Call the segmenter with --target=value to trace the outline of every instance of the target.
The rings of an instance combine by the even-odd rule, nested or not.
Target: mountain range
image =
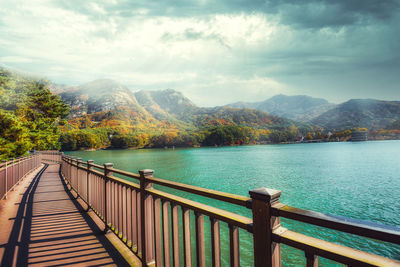
[[[115,81],[106,79],[93,81],[76,87],[51,86],[52,90],[61,97],[71,110],[69,119],[74,123],[85,121],[80,127],[109,126],[111,120],[114,126],[125,126],[133,128],[137,128],[152,125],[156,127],[160,127],[184,129],[189,129],[195,127],[199,128],[220,125],[231,125],[246,126],[258,128],[279,128],[296,124],[293,121],[257,110],[248,108],[234,108],[227,106],[214,107],[210,108],[198,107],[180,92],[170,89],[158,91],[147,91],[143,90],[135,92],[130,91],[127,87]]]
[[[302,95],[292,96],[288,96],[280,94],[272,97],[264,101],[258,102],[238,102],[227,105],[235,108],[252,108],[281,117],[283,117],[298,121],[307,122],[327,111],[335,107],[336,105],[327,101],[327,100],[319,98],[315,98],[308,96]]]
[[[199,107],[181,93],[172,89],[153,91],[144,90],[133,92],[127,87],[115,81],[107,79],[100,79],[79,86],[71,87],[54,85],[50,87],[57,94],[71,107],[70,120],[75,121],[84,119],[92,127],[96,125],[103,126],[112,120],[114,124],[135,127],[152,124],[157,128],[161,125],[183,129],[194,127],[205,127],[214,125],[235,125],[269,129],[287,127],[293,125],[301,127],[319,127],[329,130],[340,130],[358,127],[364,127],[370,129],[380,129],[400,119],[400,101],[386,101],[370,99],[353,99],[338,105],[331,103],[324,99],[301,95],[295,96],[277,95],[262,102],[239,102],[212,108]]]

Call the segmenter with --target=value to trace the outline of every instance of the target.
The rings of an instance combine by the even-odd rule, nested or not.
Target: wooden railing
[[[40,166],[40,155],[37,153],[31,154],[27,156],[14,159],[6,161],[5,160],[0,163],[0,199],[7,198],[7,193],[11,190],[13,190],[14,186],[29,173],[33,170]]]
[[[50,151],[52,150],[47,150],[49,151],[41,151],[37,152],[39,153],[41,157],[41,161],[43,162],[52,163],[61,163],[61,160],[62,152],[60,152],[56,150]]]
[[[62,156],[61,173],[68,184],[105,223],[105,230],[111,230],[142,259],[145,266],[181,266],[180,254],[183,254],[184,266],[192,266],[191,213],[194,213],[195,244],[196,266],[206,266],[204,217],[209,217],[211,224],[211,236],[212,266],[221,266],[221,251],[220,222],[227,223],[229,230],[230,266],[240,266],[239,229],[244,229],[253,235],[255,266],[280,266],[281,262],[280,244],[285,244],[304,251],[308,266],[317,266],[319,256],[352,266],[398,266],[400,262],[297,233],[283,228],[280,224],[281,217],[396,244],[400,244],[400,229],[346,218],[293,208],[279,203],[280,191],[263,188],[250,191],[250,198],[170,181],[153,177],[153,170],[142,170],[137,174],[115,169],[112,163],[107,163],[102,166],[95,164],[92,160],[86,162],[66,156]],[[252,218],[245,217],[229,211],[213,207],[154,188],[153,184],[221,201],[252,210]],[[183,243],[180,241],[179,230],[182,226]],[[179,206],[183,219],[179,220]],[[127,181],[135,179],[137,183]]]

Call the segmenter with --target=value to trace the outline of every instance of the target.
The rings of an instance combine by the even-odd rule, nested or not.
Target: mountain
[[[153,115],[156,118],[161,120],[164,119],[176,119],[187,120],[187,115],[191,114],[199,109],[199,108],[180,92],[176,91],[172,89],[165,89],[167,90],[154,91],[150,91],[142,90],[134,93],[135,96],[140,105],[146,109],[146,111]]]
[[[370,99],[353,99],[339,105],[315,118],[311,121],[312,123],[323,127],[327,129],[347,129],[357,127],[372,129],[380,129],[385,127],[395,121],[400,119],[400,101],[386,101]]]
[[[246,126],[256,128],[278,128],[293,125],[291,121],[254,109],[225,107],[206,108],[198,107],[180,92],[170,89],[155,91],[142,90],[135,92],[130,91],[127,87],[113,80],[100,79],[76,87],[52,86],[53,92],[59,95],[71,109],[69,120],[71,125],[75,125],[79,128],[118,127],[137,129],[169,130],[174,129],[187,130],[220,125],[229,125]]]
[[[100,79],[75,87],[64,88],[58,91],[60,96],[71,109],[71,117],[73,118],[95,113],[100,112],[106,112],[116,110],[128,110],[135,113],[136,116],[145,119],[151,115],[138,103],[134,94],[125,86],[115,81],[107,79]]]
[[[180,92],[170,89],[155,91],[144,90],[133,92],[125,86],[113,80],[100,79],[76,87],[53,86],[52,90],[58,94],[71,109],[70,122],[80,128],[95,127],[123,127],[131,129],[150,129],[163,131],[173,129],[187,130],[222,125],[235,125],[255,128],[282,129],[295,125],[301,128],[316,126],[331,130],[351,129],[357,127],[372,129],[381,129],[400,119],[400,101],[385,101],[369,99],[353,99],[339,105],[335,105],[323,99],[301,95],[295,96],[277,95],[264,101],[251,103],[240,102],[221,107],[208,108],[198,107]],[[291,120],[298,121],[305,124],[295,123]]]
[[[298,121],[303,122],[308,122],[314,118],[331,109],[335,107],[335,104],[329,103],[326,99],[316,98],[304,95],[288,96],[280,94],[261,102],[239,102],[227,105],[236,108],[251,108],[272,114],[281,117],[287,118]]]

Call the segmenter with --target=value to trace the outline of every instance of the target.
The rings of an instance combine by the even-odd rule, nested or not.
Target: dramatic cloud
[[[100,78],[113,78],[135,90],[172,88],[181,91],[196,103],[205,106],[220,105],[240,100],[251,101],[266,98],[278,93],[293,94],[307,94],[337,102],[352,98],[363,98],[400,99],[400,12],[399,0],[349,0],[324,1],[302,0],[238,1],[159,1],[155,2],[119,0],[99,1],[16,1],[1,3],[0,8],[0,64],[44,76],[58,83],[77,84]]]

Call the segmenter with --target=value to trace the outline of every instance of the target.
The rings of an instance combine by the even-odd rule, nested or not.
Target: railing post
[[[7,162],[6,160],[2,160],[3,161],[1,162],[5,164],[5,180],[4,187],[5,185],[4,190],[4,199],[7,199]]]
[[[153,184],[148,182],[146,178],[153,176],[154,170],[145,169],[139,171],[140,177],[140,183],[141,217],[141,232],[142,240],[141,238],[142,246],[142,262],[147,266],[154,261],[154,254],[153,247],[154,249],[153,238],[153,228],[154,230],[153,221],[153,209],[152,196],[146,194],[146,189],[150,189],[153,188]]]
[[[88,207],[87,210],[88,212],[91,206],[90,201],[90,195],[89,197],[90,189],[90,183],[89,179],[90,175],[90,171],[93,170],[93,166],[92,165],[94,162],[94,160],[87,160],[87,186],[86,184],[87,188],[87,196],[86,194],[87,199],[87,203]]]
[[[104,231],[106,232],[109,230],[108,217],[108,212],[107,201],[108,195],[107,193],[108,179],[109,181],[108,177],[112,176],[113,172],[109,169],[112,169],[113,165],[113,163],[104,163],[104,215],[105,227]]]
[[[280,226],[280,222],[279,217],[272,216],[271,208],[272,204],[278,203],[282,191],[271,189],[263,188],[259,188],[249,192],[250,196],[252,199],[253,226],[254,254],[254,267],[262,267],[266,266],[271,267],[281,266],[281,261],[280,244],[272,241],[272,231]]]

